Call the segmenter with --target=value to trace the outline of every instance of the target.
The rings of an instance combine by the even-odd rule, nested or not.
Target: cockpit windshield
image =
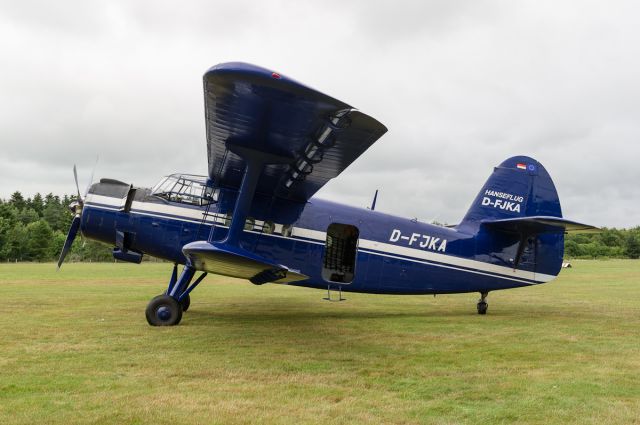
[[[151,193],[154,195],[172,202],[176,202],[200,206],[209,204],[217,201],[219,191],[214,189],[206,184],[207,180],[206,176],[183,174],[173,174],[163,178],[159,183],[154,186]]]

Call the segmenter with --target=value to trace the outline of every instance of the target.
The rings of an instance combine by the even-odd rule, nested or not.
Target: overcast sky
[[[548,169],[559,191],[564,217],[597,225],[625,227],[640,225],[640,24],[640,3],[633,1],[481,1],[428,0],[414,1],[182,1],[0,1],[0,197],[7,198],[12,192],[73,193],[72,166],[77,162],[82,186],[87,184],[97,154],[100,158],[95,176],[116,178],[140,186],[151,186],[163,175],[175,172],[207,173],[202,86],[202,74],[213,64],[230,61],[245,61],[273,69],[348,103],[379,119],[390,131],[318,195],[357,206],[369,205],[376,187],[381,190],[377,209],[409,217],[457,224],[495,165],[518,153],[534,157]]]

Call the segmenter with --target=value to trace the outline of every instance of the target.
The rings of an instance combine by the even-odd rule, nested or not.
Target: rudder
[[[562,217],[561,207],[556,189],[547,171],[538,161],[526,156],[514,156],[504,161],[496,167],[477,196],[458,227],[465,228],[477,228],[482,221],[533,216],[545,216]]]
[[[561,266],[564,249],[564,233],[560,228],[556,231],[546,232],[539,232],[532,228],[518,226],[516,230],[486,225],[499,220],[520,219],[527,217],[562,217],[561,207],[555,186],[547,171],[538,161],[526,156],[514,156],[504,161],[495,168],[476,197],[457,229],[461,231],[476,235],[476,257],[488,262],[552,276],[557,275]]]

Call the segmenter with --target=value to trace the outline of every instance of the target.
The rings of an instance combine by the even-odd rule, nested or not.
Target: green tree
[[[18,212],[13,204],[0,201],[0,260],[6,260],[7,251],[8,235],[9,232],[18,221]]]
[[[579,233],[571,234],[567,235],[569,239],[573,240],[580,245],[590,243],[594,235],[590,234]]]
[[[49,247],[49,258],[54,259],[52,260],[57,260],[62,250],[64,243],[66,239],[66,235],[60,231],[55,231],[52,238],[51,243]]]
[[[112,248],[102,243],[85,239],[85,241],[76,240],[73,245],[69,257],[71,261],[113,261],[112,252]]]
[[[3,258],[13,261],[22,261],[28,259],[28,237],[26,227],[20,222],[18,222],[7,231],[5,245],[3,249]]]
[[[23,196],[22,195],[19,191],[17,191],[12,194],[9,202],[19,211],[23,209],[27,206]]]
[[[45,198],[45,203],[43,213],[43,218],[49,224],[53,231],[57,231],[66,232],[70,224],[71,215],[65,205],[62,204],[59,197],[49,194]]]
[[[603,228],[601,233],[599,234],[599,238],[602,244],[609,247],[614,247],[623,245],[624,238],[623,238],[620,230],[613,228]]]
[[[0,216],[0,260],[6,260],[4,247],[6,246],[7,240],[7,233],[12,227],[8,219]]]
[[[44,206],[44,202],[42,197],[40,193],[36,193],[32,199],[28,200],[28,206],[32,209],[37,213],[39,217],[42,217]]]
[[[66,233],[71,224],[74,214],[70,212],[69,208],[70,204],[76,201],[76,196],[71,196],[65,195],[60,201],[60,207],[66,212],[62,215],[63,219],[62,230],[66,235]]]
[[[31,208],[23,208],[19,213],[18,217],[21,223],[25,225],[38,221],[40,218],[36,211]]]
[[[580,251],[579,244],[574,240],[566,240],[565,243],[565,256],[568,257],[574,258],[579,256],[580,255]]]
[[[18,216],[19,212],[17,208],[11,203],[0,203],[0,217],[7,219],[11,226],[15,225],[18,220]]]
[[[30,260],[45,261],[50,259],[50,246],[52,241],[53,233],[47,222],[43,220],[39,220],[26,226],[28,241],[28,256]]]
[[[565,236],[565,251],[566,255],[571,257],[598,258],[625,258],[635,254],[635,243],[634,239],[640,240],[640,227],[632,229],[603,228],[602,233],[586,234],[575,234],[571,233]],[[635,236],[629,236],[635,234]]]
[[[636,232],[630,231],[626,238],[625,249],[625,253],[628,257],[632,259],[636,259],[640,258],[640,238]]]

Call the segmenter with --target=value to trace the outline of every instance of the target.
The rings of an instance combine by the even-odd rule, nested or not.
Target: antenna
[[[375,210],[376,203],[378,194],[378,189],[376,189],[372,203],[370,208],[372,211]]]

